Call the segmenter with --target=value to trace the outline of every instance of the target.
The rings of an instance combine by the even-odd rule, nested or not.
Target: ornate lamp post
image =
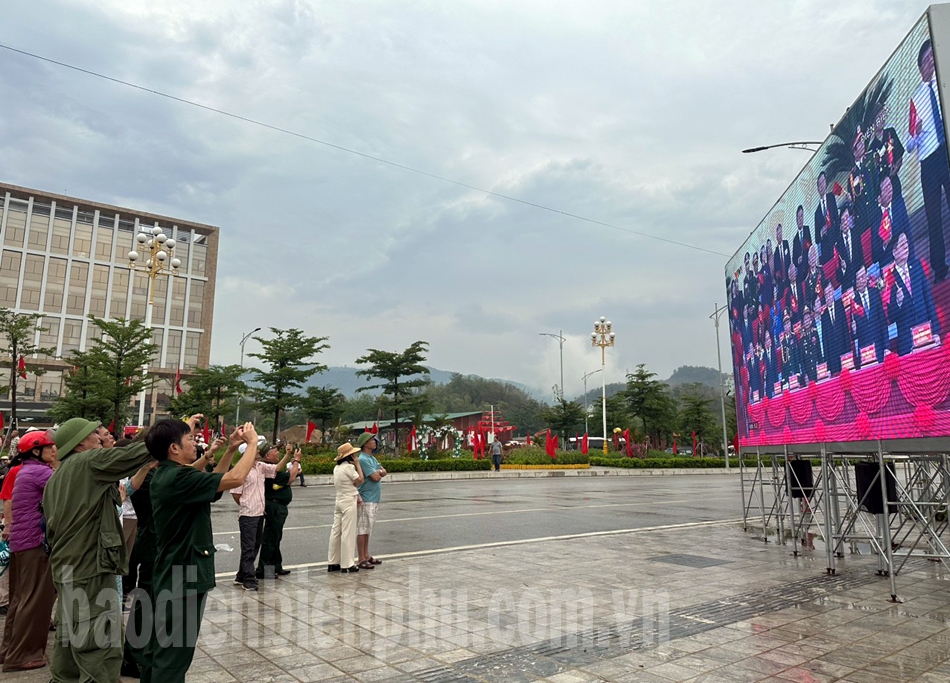
[[[605,456],[608,452],[608,441],[606,411],[606,348],[615,346],[615,334],[611,331],[612,323],[602,316],[599,320],[594,322],[594,330],[591,334],[592,346],[600,347],[602,351],[602,407],[603,437],[604,439],[603,450]]]
[[[128,253],[129,267],[132,271],[144,272],[148,279],[147,305],[145,319],[146,328],[151,330],[155,280],[159,275],[178,276],[181,260],[174,256],[175,241],[164,234],[162,228],[155,226],[149,230],[141,232],[136,235],[137,248],[142,248],[148,258],[144,265],[136,265],[140,257],[139,253],[134,249]],[[144,426],[145,414],[145,407],[147,388],[143,387],[140,397],[138,420],[139,426]],[[148,373],[148,364],[143,365],[143,379]]]

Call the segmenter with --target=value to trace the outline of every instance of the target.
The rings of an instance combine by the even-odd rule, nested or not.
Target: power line
[[[578,220],[678,246],[726,258],[730,255],[699,246],[620,226],[558,209],[476,186],[359,151],[288,129],[180,97],[37,54],[0,43],[0,47],[8,51],[138,90],[254,125],[321,145],[406,171],[506,200]]]

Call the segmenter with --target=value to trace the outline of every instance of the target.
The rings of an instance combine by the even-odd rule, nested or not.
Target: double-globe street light
[[[564,401],[564,378],[563,355],[563,346],[566,340],[566,339],[563,335],[563,331],[559,330],[559,334],[547,333],[539,333],[539,336],[548,336],[553,338],[558,341],[560,352],[560,385],[558,394],[561,401]]]
[[[243,363],[245,344],[253,334],[261,330],[261,327],[258,327],[253,330],[243,335],[240,343],[241,353],[240,359],[241,357],[240,365],[243,371]],[[235,424],[236,426],[240,424],[240,410],[243,393],[238,395],[237,402]]]
[[[147,302],[145,320],[146,329],[151,330],[155,283],[155,279],[160,275],[178,276],[181,262],[173,253],[177,243],[165,234],[160,226],[155,226],[149,230],[139,232],[136,236],[137,247],[148,257],[144,265],[136,265],[140,257],[139,252],[134,249],[127,254],[130,271],[144,272],[147,278]],[[138,426],[144,426],[147,386],[143,386],[140,396],[138,419]],[[143,366],[143,379],[148,375],[148,361]]]
[[[584,374],[582,379],[584,383],[584,403],[585,425],[585,434],[589,432],[588,425],[588,404],[587,395],[588,397],[587,388],[587,379],[598,372],[602,372],[602,369],[598,369]]]
[[[606,372],[605,368],[606,358],[606,348],[611,347],[615,345],[615,334],[612,330],[612,323],[602,316],[599,320],[594,322],[594,330],[591,334],[592,346],[600,347],[602,352],[602,399],[603,445],[603,451],[605,455],[608,453],[608,444],[606,410]]]

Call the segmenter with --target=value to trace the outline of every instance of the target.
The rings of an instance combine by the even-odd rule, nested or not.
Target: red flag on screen
[[[22,355],[19,359],[18,364],[19,376],[23,379],[27,379],[27,372],[26,367],[25,360]]]
[[[839,182],[835,181],[833,185],[832,192],[836,197],[840,197],[843,192],[843,189]]]
[[[313,433],[316,428],[316,426],[313,422],[308,420],[308,425],[306,439],[306,443],[309,443]]]
[[[915,104],[912,99],[910,103],[909,118],[909,137],[916,137],[916,131],[918,123],[918,116]]]

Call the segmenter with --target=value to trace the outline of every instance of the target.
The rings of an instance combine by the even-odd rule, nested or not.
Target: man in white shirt
[[[911,105],[916,113],[916,125],[907,146],[909,151],[916,150],[920,161],[921,179],[930,246],[930,260],[936,283],[943,280],[947,274],[945,243],[942,224],[941,189],[950,201],[950,172],[948,168],[945,130],[940,107],[931,42],[928,38],[923,44],[918,54],[918,65],[922,82],[913,96]]]

